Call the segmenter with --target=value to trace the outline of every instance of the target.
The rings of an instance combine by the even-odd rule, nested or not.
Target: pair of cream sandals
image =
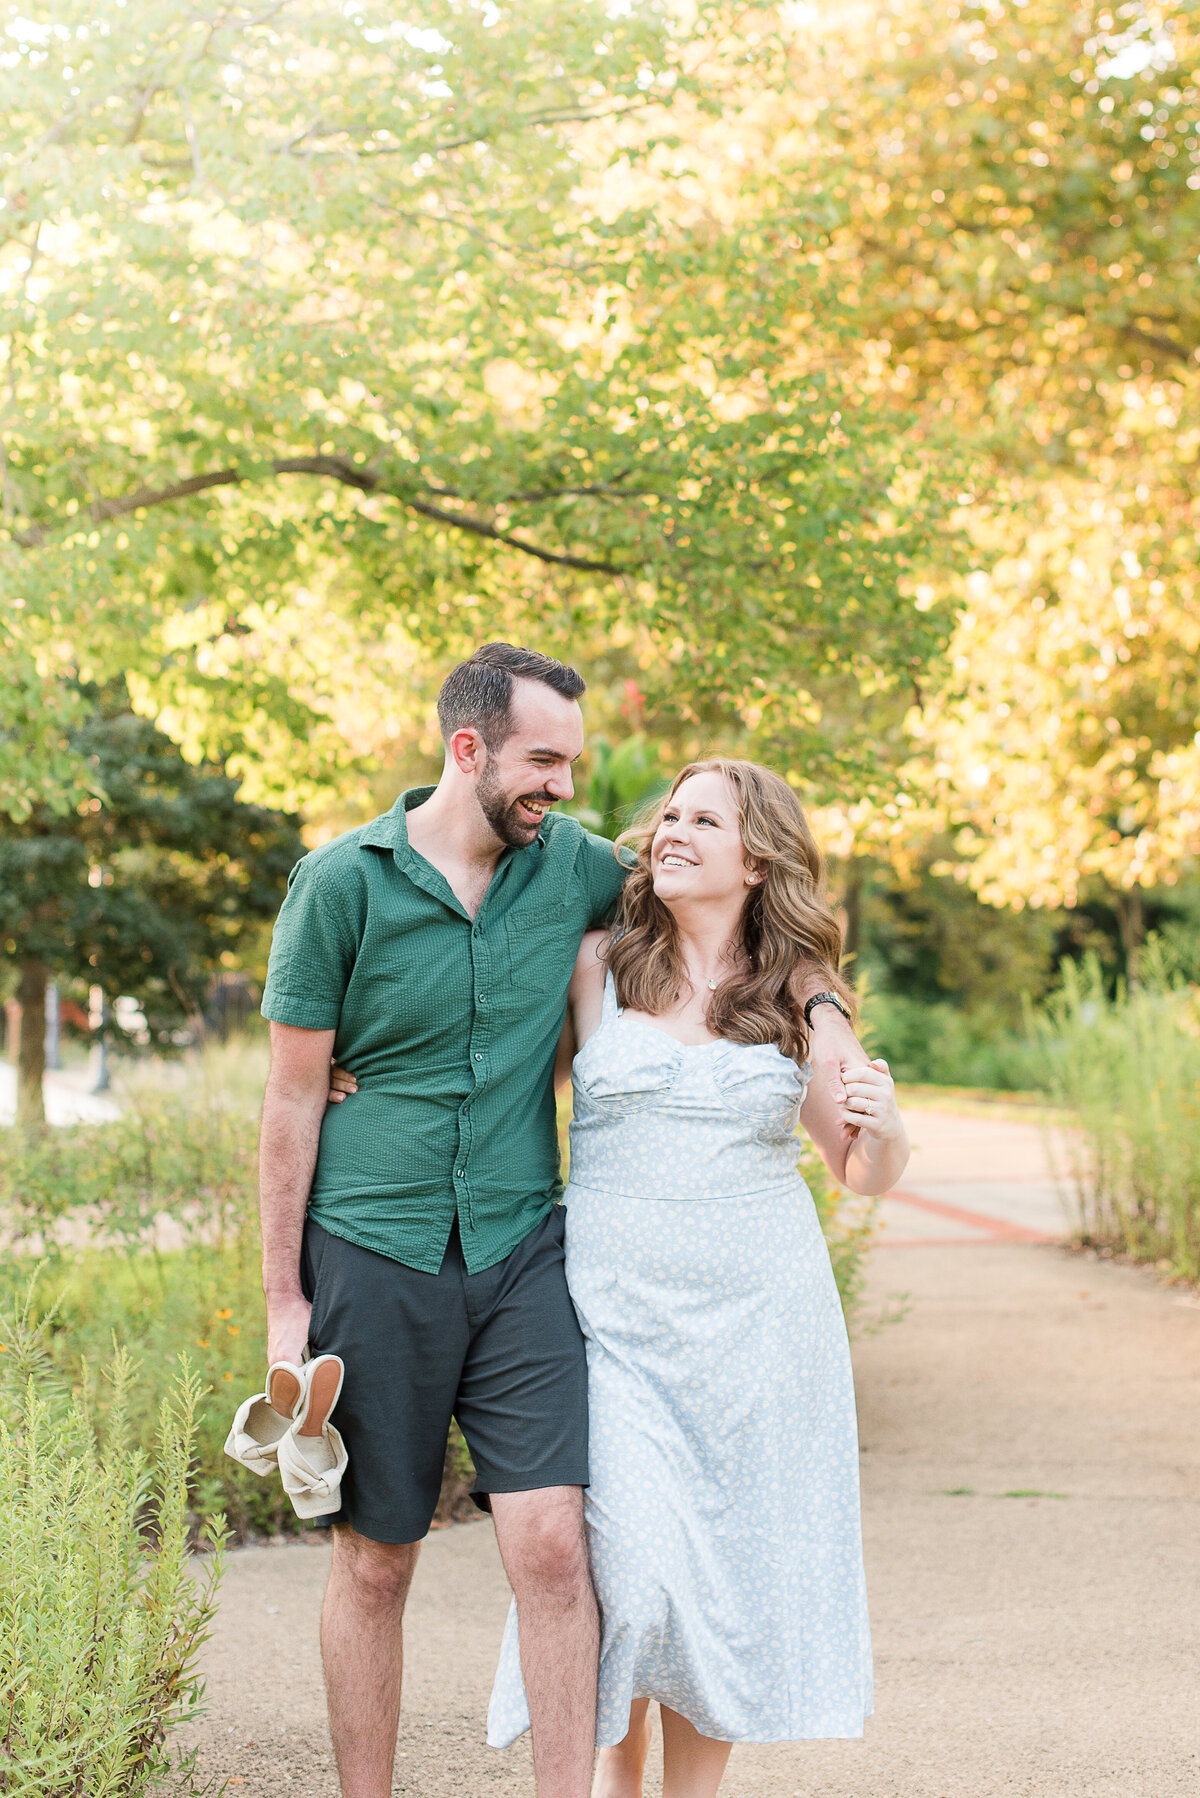
[[[262,1478],[278,1469],[284,1488],[299,1518],[310,1519],[335,1513],[340,1507],[340,1484],[349,1460],[340,1433],[328,1421],[340,1395],[344,1376],[344,1364],[336,1355],[321,1355],[301,1365],[281,1361],[269,1367],[264,1390],[241,1403],[224,1446],[227,1455]]]

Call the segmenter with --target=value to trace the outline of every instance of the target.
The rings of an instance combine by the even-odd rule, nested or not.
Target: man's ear
[[[463,727],[452,734],[447,744],[447,752],[456,767],[465,774],[477,775],[481,772],[487,753],[481,734],[472,727]]]

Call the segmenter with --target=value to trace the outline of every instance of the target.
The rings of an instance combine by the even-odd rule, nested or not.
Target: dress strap
[[[606,1022],[618,1018],[621,1010],[618,1004],[613,976],[611,971],[606,971],[604,984],[602,1021]]]

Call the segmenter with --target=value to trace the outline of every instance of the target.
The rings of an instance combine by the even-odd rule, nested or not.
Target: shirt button
[[[486,994],[481,993],[477,995],[477,1002],[481,1005],[488,1003]]]
[[[455,1170],[455,1177],[461,1179],[465,1177],[463,1169],[460,1168]]]
[[[475,1061],[478,1062],[482,1061],[483,1057],[482,1053],[477,1052],[474,1057]]]

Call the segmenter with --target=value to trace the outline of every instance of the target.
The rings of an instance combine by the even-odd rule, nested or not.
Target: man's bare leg
[[[559,1487],[512,1494],[492,1494],[491,1502],[499,1549],[518,1604],[522,1671],[531,1715],[535,1778],[538,1798],[589,1798],[594,1753],[599,1623],[584,1537],[581,1487]]]
[[[591,1798],[642,1798],[645,1763],[650,1743],[649,1699],[635,1699],[631,1704],[629,1730],[619,1744],[599,1750]]]
[[[387,1544],[363,1537],[346,1524],[333,1529],[333,1559],[322,1612],[321,1637],[330,1726],[343,1798],[390,1798],[400,1706],[402,1671],[402,1623],[404,1608],[420,1544]]]

